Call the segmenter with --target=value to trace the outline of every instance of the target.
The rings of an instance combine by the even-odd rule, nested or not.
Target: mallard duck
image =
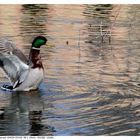
[[[41,82],[42,82],[44,75],[44,71],[40,55],[40,48],[41,46],[46,44],[47,40],[44,36],[38,36],[33,40],[32,45],[30,51],[29,58],[26,57],[20,50],[21,49],[16,48],[14,44],[10,41],[4,38],[1,38],[0,41],[0,66],[4,71],[7,75],[11,83],[11,85],[4,85],[1,87],[3,90],[22,91],[28,91],[37,89]]]

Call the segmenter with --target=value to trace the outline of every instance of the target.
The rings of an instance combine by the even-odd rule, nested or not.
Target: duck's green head
[[[33,41],[32,43],[32,47],[36,48],[40,48],[40,46],[45,45],[47,41],[47,39],[43,36],[37,36]]]

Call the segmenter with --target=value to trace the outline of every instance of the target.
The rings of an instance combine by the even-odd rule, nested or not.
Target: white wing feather
[[[3,41],[2,43],[2,39],[0,39],[0,67],[4,70],[11,82],[14,87],[18,84],[23,82],[25,78],[28,73],[29,69],[29,66],[25,63],[24,62],[20,57],[17,56],[20,54],[24,54],[23,53],[17,49],[14,48],[16,47],[13,47],[13,44],[7,40],[3,40]],[[13,53],[15,50],[18,50],[18,52],[21,52],[19,53],[18,54],[18,55]],[[23,59],[23,56],[22,57]]]
[[[1,68],[3,69],[10,79],[11,83],[16,86],[15,84],[18,80],[18,82],[23,82],[25,77],[23,79],[23,75],[25,76],[26,73],[28,73],[29,66],[22,62],[17,56],[10,54],[11,55],[5,54],[1,54],[0,52],[0,58]]]
[[[27,57],[23,54],[21,50],[17,48],[13,42],[5,38],[0,38],[0,53],[4,53],[16,55],[17,57],[25,63],[26,63],[27,65],[28,61]]]

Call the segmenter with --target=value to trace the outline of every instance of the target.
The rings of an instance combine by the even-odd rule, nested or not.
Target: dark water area
[[[7,92],[0,90],[0,135],[19,135],[42,136],[85,136],[108,135],[140,135],[140,42],[140,5],[113,5],[109,4],[103,5],[79,5],[0,5],[0,36],[9,38],[28,56],[32,40],[35,36],[42,35],[46,36],[48,40],[48,47],[42,47],[41,53],[45,72],[44,82],[42,83],[37,91],[25,92]],[[0,86],[9,81],[1,69],[0,74]]]

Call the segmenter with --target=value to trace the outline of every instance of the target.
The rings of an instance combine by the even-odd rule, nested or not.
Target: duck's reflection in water
[[[29,117],[31,129],[30,127],[30,134],[33,135],[39,135],[40,134],[40,130],[44,129],[43,128],[43,125],[41,124],[42,112],[43,111],[33,111],[29,112]]]
[[[43,102],[41,97],[39,91],[34,91],[30,92],[15,92],[11,94],[11,102],[8,106],[2,107],[1,106],[0,125],[0,129],[1,127],[4,131],[3,134],[6,135],[35,135],[33,136],[42,135],[53,135],[54,129],[46,124],[42,123],[43,107]],[[1,133],[1,129],[0,131]]]

